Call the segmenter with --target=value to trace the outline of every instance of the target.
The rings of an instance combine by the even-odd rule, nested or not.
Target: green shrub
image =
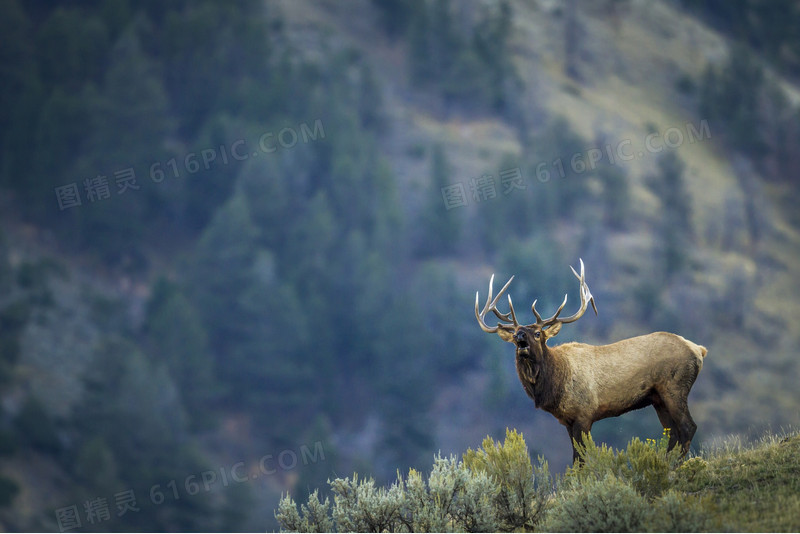
[[[609,473],[603,478],[590,480],[559,493],[544,523],[545,530],[560,532],[633,532],[637,531],[660,532],[701,532],[711,530],[714,526],[709,513],[700,500],[686,496],[671,489],[651,503],[629,483]]]
[[[706,532],[713,529],[712,517],[699,499],[688,497],[674,490],[670,490],[655,502],[649,515],[647,531],[656,532]]]
[[[644,442],[634,437],[623,450],[615,451],[605,445],[597,446],[592,440],[590,435],[586,436],[582,444],[578,444],[578,451],[583,461],[583,465],[577,464],[567,470],[562,485],[566,489],[572,489],[585,483],[604,479],[609,473],[628,483],[641,495],[651,501],[668,490],[675,476],[675,471],[679,465],[681,452],[677,447],[671,451],[666,450],[670,438],[666,428],[660,440],[649,439]]]
[[[404,499],[402,482],[396,482],[389,488],[376,488],[373,479],[358,480],[358,476],[354,475],[352,480],[348,478],[343,479],[339,478],[330,483],[334,496],[333,519],[339,532],[395,532],[399,530],[402,509],[404,504]]]
[[[544,527],[546,531],[559,532],[632,532],[643,531],[648,517],[648,502],[640,494],[627,483],[611,474],[607,474],[603,479],[588,479],[582,484],[576,485],[560,494],[553,507],[548,513]]]
[[[437,457],[426,485],[420,472],[411,469],[406,485],[405,500],[403,511],[403,524],[410,532],[482,532],[495,531],[499,529],[496,511],[492,505],[499,490],[498,486],[486,473],[472,472],[454,457],[447,459]]]
[[[282,497],[275,515],[284,530],[295,532],[333,532],[333,524],[328,513],[330,506],[329,500],[326,498],[324,502],[320,502],[318,496],[318,491],[316,490],[309,496],[307,504],[301,505],[301,513],[298,513],[297,506],[293,499],[287,495]]]
[[[539,520],[545,508],[551,489],[552,482],[547,462],[540,456],[537,466],[533,467],[523,436],[515,430],[507,430],[504,444],[496,443],[488,436],[482,443],[482,448],[475,451],[469,449],[464,456],[464,463],[471,471],[486,473],[500,486],[494,504],[497,511],[500,530],[511,531],[519,528],[532,529]]]

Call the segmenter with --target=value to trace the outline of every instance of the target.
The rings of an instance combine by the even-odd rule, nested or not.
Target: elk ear
[[[545,338],[550,338],[555,336],[559,333],[561,329],[562,323],[556,321],[556,323],[542,331],[545,335]]]
[[[497,333],[502,340],[510,343],[514,343],[513,338],[514,334],[513,330],[509,330],[501,326],[497,331]]]

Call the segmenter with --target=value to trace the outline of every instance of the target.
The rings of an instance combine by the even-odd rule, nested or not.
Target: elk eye
[[[539,333],[538,331],[534,333],[534,338],[538,340],[540,337],[540,331]]]

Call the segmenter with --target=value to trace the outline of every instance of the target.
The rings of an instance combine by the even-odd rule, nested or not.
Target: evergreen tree
[[[737,150],[758,160],[764,156],[766,147],[763,135],[763,118],[760,114],[760,103],[766,84],[763,69],[751,51],[740,45],[731,48],[727,63],[718,68],[709,66],[704,74],[700,90],[699,110],[702,116],[713,123],[723,125],[727,141]]]
[[[430,52],[432,47],[431,22],[427,1],[423,1],[418,4],[419,7],[415,10],[413,15],[409,24],[409,59],[410,73],[412,81],[417,84],[428,84],[434,72],[434,67],[431,60]]]
[[[178,288],[162,278],[156,284],[148,306],[145,330],[148,341],[153,349],[152,355],[154,360],[166,364],[171,377],[178,387],[184,405],[194,428],[208,428],[212,419],[212,402],[216,393],[213,379],[214,363],[209,350],[207,336],[197,313],[188,300]]]
[[[424,9],[424,0],[372,0],[373,6],[378,10],[381,24],[390,38],[395,39],[405,34],[416,12],[420,9]]]
[[[685,165],[675,153],[671,152],[660,157],[657,163],[657,173],[648,180],[650,187],[662,203],[662,210],[661,217],[657,224],[658,233],[660,237],[660,248],[665,278],[670,279],[685,267],[690,254],[690,247],[693,242],[693,230],[691,216],[691,201],[684,182],[684,175]]]
[[[23,8],[17,0],[9,0],[0,4],[0,86],[2,90],[0,94],[0,184],[20,191],[31,185],[17,178],[25,174],[31,160],[30,156],[33,146],[33,127],[42,91],[40,78],[36,67],[33,31],[32,25]]]
[[[528,169],[527,175],[536,178],[530,182],[535,186],[534,202],[537,224],[551,225],[560,220],[574,221],[578,206],[584,203],[591,195],[586,183],[590,173],[586,156],[587,142],[574,131],[565,117],[557,116],[550,121],[545,128],[533,141],[533,158]]]
[[[197,307],[208,336],[210,348],[215,358],[214,372],[218,379],[227,389],[225,393],[228,398],[236,395],[236,371],[228,360],[232,355],[231,341],[241,339],[245,333],[242,320],[246,315],[241,297],[253,283],[253,267],[256,256],[256,247],[259,232],[251,220],[246,200],[236,194],[218,211],[198,242],[189,276],[189,281],[193,290],[190,297]]]
[[[302,207],[298,201],[300,195],[291,195],[291,187],[303,182],[296,176],[304,171],[299,164],[292,165],[282,154],[268,159],[253,159],[246,163],[236,182],[237,194],[245,199],[255,227],[259,228],[259,243],[270,249],[282,250],[289,238],[287,230]],[[288,183],[291,179],[295,183]]]
[[[159,213],[164,187],[152,187],[142,171],[149,172],[152,164],[166,159],[163,141],[171,133],[171,124],[166,95],[155,67],[142,49],[139,37],[132,27],[122,34],[110,53],[110,65],[105,74],[102,87],[96,94],[90,85],[84,98],[93,104],[90,111],[90,133],[83,146],[84,152],[71,171],[79,178],[79,187],[85,190],[84,208],[70,213],[79,221],[78,243],[97,251],[110,264],[123,265],[137,255],[140,241],[145,234],[145,226],[140,223],[145,216]],[[128,190],[121,195],[115,172],[131,168],[135,171],[138,190]],[[90,181],[103,182],[104,186],[92,186],[93,194],[86,185]]]
[[[130,514],[126,527],[138,530],[163,530],[170,527],[182,530],[200,530],[207,527],[214,516],[215,508],[208,493],[200,492],[188,498],[172,498],[172,490],[164,486],[171,480],[185,481],[190,474],[198,473],[208,465],[187,442],[186,416],[177,389],[163,365],[150,363],[141,351],[130,341],[115,336],[104,338],[98,346],[84,378],[84,395],[73,411],[71,422],[74,461],[68,464],[73,476],[83,482],[78,497],[92,498],[113,486],[117,492],[124,488],[134,489],[136,495],[145,495],[160,488],[166,501],[159,505],[152,499],[139,499],[140,513]],[[93,464],[96,471],[86,469]]]
[[[43,84],[47,87],[58,87],[70,92],[78,90],[87,82],[99,83],[106,66],[106,56],[110,47],[108,30],[102,19],[95,14],[78,8],[57,7],[44,22],[38,32],[36,45],[37,61],[42,77]]]
[[[231,347],[228,361],[231,384],[235,389],[236,404],[251,413],[254,424],[254,434],[264,442],[276,448],[292,448],[303,435],[309,420],[319,407],[318,401],[326,389],[310,385],[321,376],[331,376],[321,372],[319,357],[325,351],[316,352],[315,329],[306,318],[304,311],[291,286],[277,276],[274,261],[269,253],[261,252],[253,265],[253,282],[240,297],[242,310],[240,338],[228,340]]]
[[[630,209],[630,195],[628,182],[626,174],[623,168],[618,165],[607,164],[599,166],[597,170],[597,175],[603,187],[601,197],[604,209],[606,223],[611,229],[620,230],[624,228],[628,218]]]
[[[419,227],[424,232],[419,238],[419,252],[426,256],[438,256],[451,254],[456,251],[459,244],[463,214],[459,208],[447,209],[443,199],[443,193],[450,184],[451,180],[451,173],[444,148],[439,143],[433,146],[431,158],[431,172],[429,184],[426,189],[425,204]]]
[[[511,60],[512,56],[509,44],[512,33],[512,23],[513,15],[511,5],[508,1],[504,0],[497,7],[495,11],[484,11],[481,19],[474,32],[473,46],[488,76],[484,73],[479,77],[488,81],[486,100],[489,104],[491,110],[504,113],[508,110],[507,93],[509,83],[520,83],[516,70]]]

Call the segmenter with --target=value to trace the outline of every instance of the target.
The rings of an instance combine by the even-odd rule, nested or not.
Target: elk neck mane
[[[526,393],[534,402],[536,407],[552,413],[561,403],[561,398],[564,392],[570,371],[568,361],[559,355],[559,348],[565,345],[570,345],[571,343],[552,347],[546,347],[541,361],[537,364],[533,357],[516,355],[515,364],[518,376]]]

